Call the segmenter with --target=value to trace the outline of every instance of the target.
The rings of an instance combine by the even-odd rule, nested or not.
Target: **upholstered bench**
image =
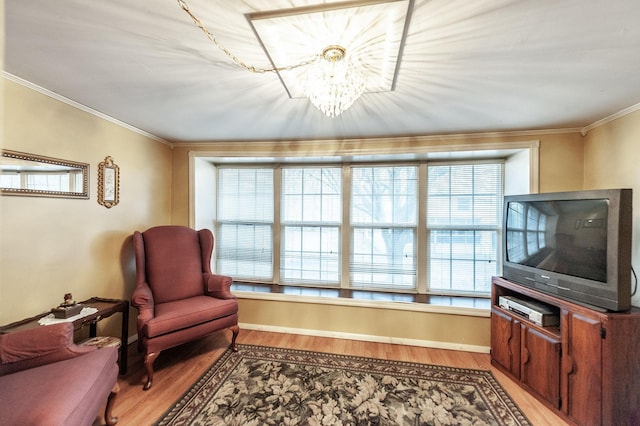
[[[78,346],[73,343],[73,326],[69,323],[49,325],[0,335],[0,425],[92,425],[106,401],[105,422],[111,426],[118,421],[111,413],[118,387],[117,382],[119,368],[117,362],[117,347],[98,348],[89,346]]]

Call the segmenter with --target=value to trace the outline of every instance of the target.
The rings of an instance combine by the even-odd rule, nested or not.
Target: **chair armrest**
[[[155,316],[153,294],[149,286],[146,282],[139,282],[132,293],[131,300],[131,304],[138,310],[137,325],[140,339],[142,337],[141,333],[144,326],[147,322]]]
[[[154,301],[153,294],[149,286],[146,282],[142,282],[137,284],[135,289],[133,290],[131,298],[131,304],[139,310],[147,308],[153,309]]]
[[[72,323],[68,322],[32,328],[0,335],[0,376],[35,367],[60,361],[78,356],[97,349],[95,347],[81,346],[74,344],[73,339],[74,328]]]
[[[221,275],[204,273],[203,275],[206,288],[205,288],[207,295],[220,299],[235,299],[236,297],[230,292],[230,288],[233,281],[231,277]]]

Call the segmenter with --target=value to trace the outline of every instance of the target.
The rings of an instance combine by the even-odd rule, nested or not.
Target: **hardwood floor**
[[[120,391],[113,412],[119,418],[118,425],[149,425],[156,421],[229,346],[231,332],[221,332],[205,338],[174,348],[162,352],[155,364],[154,384],[149,391],[142,391],[145,375],[142,366],[142,360],[135,343],[129,346],[129,372],[119,378]],[[247,330],[241,330],[237,343],[281,347],[343,354],[474,369],[490,369],[501,384],[534,425],[566,425],[567,423],[499,371],[490,365],[489,355],[476,353],[387,344]],[[99,417],[95,424],[104,424],[104,419]]]

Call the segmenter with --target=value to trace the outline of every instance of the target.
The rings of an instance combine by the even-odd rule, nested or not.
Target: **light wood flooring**
[[[155,362],[154,384],[148,392],[142,390],[145,377],[142,360],[135,343],[129,346],[129,363],[128,373],[119,377],[120,390],[113,410],[115,415],[119,417],[118,425],[149,425],[156,421],[229,346],[231,333],[226,331],[177,347],[163,351]],[[534,425],[567,425],[564,421],[514,382],[491,365],[489,355],[476,353],[357,341],[248,330],[241,330],[238,339],[238,344],[248,344],[281,347],[412,362],[476,369],[490,369],[498,380],[516,403]],[[98,417],[95,424],[104,424],[103,417]]]

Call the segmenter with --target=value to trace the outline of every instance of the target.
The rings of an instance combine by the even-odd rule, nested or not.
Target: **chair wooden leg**
[[[153,364],[155,360],[158,356],[159,352],[149,353],[145,354],[144,361],[145,370],[147,375],[147,381],[143,388],[145,391],[151,388],[153,380]]]
[[[238,346],[237,348],[236,340],[240,330],[238,325],[236,325],[229,328],[231,329],[233,334],[232,337],[231,347],[236,353],[238,350]]]
[[[113,407],[115,402],[115,400],[119,391],[119,386],[117,382],[109,395],[106,405],[105,414],[105,422],[108,426],[112,426],[116,424],[118,420],[118,418],[112,414]]]

